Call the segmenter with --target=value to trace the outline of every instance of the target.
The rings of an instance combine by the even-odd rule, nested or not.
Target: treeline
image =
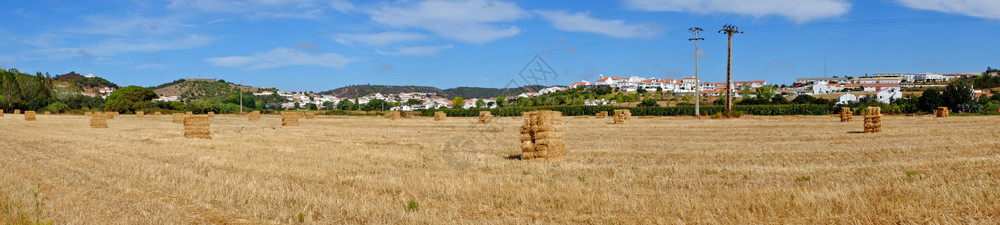
[[[54,85],[54,80],[51,76],[45,75],[39,72],[34,75],[29,75],[12,68],[10,69],[0,69],[0,109],[10,112],[15,109],[60,112],[64,112],[68,110],[81,109],[87,110],[96,109],[103,109],[105,102],[104,98],[99,97],[91,97],[72,92],[60,91]]]

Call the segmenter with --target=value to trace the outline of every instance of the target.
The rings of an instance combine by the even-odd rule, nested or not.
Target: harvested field
[[[211,139],[184,139],[182,124],[172,123],[170,117],[122,117],[107,121],[109,128],[94,132],[85,116],[53,116],[29,123],[18,116],[0,117],[0,197],[0,205],[21,205],[34,218],[32,191],[39,190],[40,217],[58,224],[254,224],[289,223],[341,224],[685,224],[1000,224],[1000,138],[999,116],[960,116],[938,119],[933,116],[884,116],[882,133],[862,133],[862,121],[842,122],[831,116],[777,117],[744,116],[737,119],[701,120],[690,117],[666,117],[614,125],[612,120],[563,118],[567,155],[554,159],[518,160],[521,117],[496,117],[490,125],[502,128],[502,132],[478,132],[478,118],[455,117],[436,122],[428,117],[394,121],[373,117],[320,116],[297,127],[282,127],[280,115],[264,115],[260,121],[250,122],[243,116],[219,115],[211,120]]]

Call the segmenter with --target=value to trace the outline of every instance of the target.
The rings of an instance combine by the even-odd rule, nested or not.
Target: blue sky
[[[943,73],[984,71],[987,66],[999,67],[1000,0],[632,0],[600,1],[542,0],[531,1],[457,0],[350,1],[344,0],[248,0],[96,1],[6,0],[0,6],[0,67],[60,74],[73,71],[98,75],[122,85],[150,86],[185,77],[215,77],[244,84],[291,90],[321,91],[352,84],[424,85],[446,88],[461,86],[504,87],[537,55],[541,56],[559,76],[541,84],[564,85],[586,79],[595,82],[597,75],[675,78],[694,75],[694,48],[688,27],[703,27],[700,58],[702,81],[725,81],[726,37],[716,32],[726,23],[737,25],[745,32],[734,39],[734,80],[765,80],[770,83],[789,84],[797,77],[854,76],[882,72]]]

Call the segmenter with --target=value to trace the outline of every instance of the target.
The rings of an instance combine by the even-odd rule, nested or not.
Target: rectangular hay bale
[[[25,120],[28,121],[35,121],[36,119],[36,112],[34,111],[25,111],[24,116]]]
[[[522,150],[521,159],[527,160],[541,158],[549,158],[562,156],[566,154],[565,143],[563,137],[562,124],[562,113],[557,111],[534,111],[524,113],[522,117],[524,122],[520,130],[521,134],[519,137],[521,142],[520,146]]]
[[[299,126],[299,120],[300,114],[296,112],[283,112],[282,115],[282,126]]]
[[[209,117],[206,115],[187,115],[183,118],[184,132],[184,138],[194,138],[211,139],[210,125],[209,121]]]
[[[103,114],[99,113],[94,113],[89,116],[91,116],[90,123],[91,128],[108,128],[108,126],[105,119]]]
[[[447,114],[445,112],[441,111],[436,111],[434,115],[434,120],[436,121],[440,121],[444,120],[447,116]]]

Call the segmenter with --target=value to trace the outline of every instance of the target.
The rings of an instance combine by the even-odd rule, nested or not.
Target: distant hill
[[[180,79],[149,88],[153,90],[157,95],[164,96],[180,96],[181,99],[186,101],[195,99],[212,98],[221,100],[231,95],[239,93],[241,86],[221,80],[216,81],[201,79],[195,80]],[[258,92],[264,90],[269,90],[274,91],[274,88],[265,88],[242,86],[244,92]]]
[[[407,92],[411,92],[432,93],[438,95],[442,92],[440,89],[434,87],[418,86],[401,86],[379,85],[353,85],[322,92],[319,94],[328,95],[333,95],[344,98],[354,98],[361,97],[377,93],[388,94],[395,94]]]
[[[496,97],[500,95],[509,96],[517,95],[527,92],[536,92],[547,87],[538,85],[515,88],[505,90],[498,88],[461,87],[446,89],[440,89],[435,87],[419,86],[402,86],[380,85],[355,85],[335,89],[323,92],[319,94],[332,95],[344,98],[355,98],[370,95],[375,93],[390,94],[397,94],[407,92],[412,92],[431,93],[446,98],[460,97],[467,98],[487,98]]]
[[[106,87],[108,87],[116,89],[120,88],[118,85],[100,77],[88,78],[82,75],[78,74],[74,72],[69,73],[56,76],[52,79],[58,83],[65,83],[77,90],[89,93],[95,93],[99,89]]]

